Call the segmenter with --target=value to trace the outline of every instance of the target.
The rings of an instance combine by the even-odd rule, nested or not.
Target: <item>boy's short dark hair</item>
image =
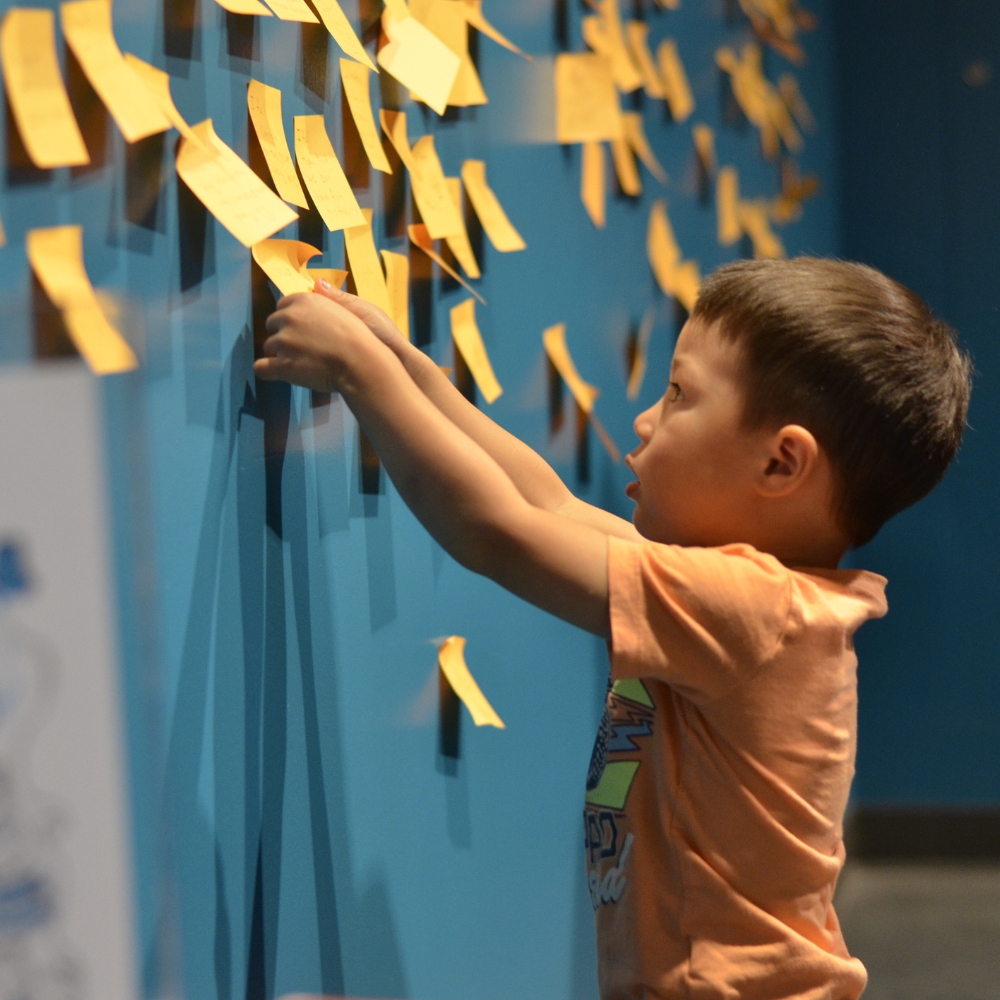
[[[832,462],[838,485],[835,508],[838,519],[856,547],[870,540],[887,520],[924,496],[940,481],[958,448],[964,430],[971,387],[971,363],[948,326],[936,318],[918,296],[872,267],[828,259],[802,257],[790,260],[742,260],[719,269],[705,281],[691,318],[710,324],[718,322],[721,336],[739,346],[743,358],[746,396],[743,424],[750,428],[797,423],[811,431]]]

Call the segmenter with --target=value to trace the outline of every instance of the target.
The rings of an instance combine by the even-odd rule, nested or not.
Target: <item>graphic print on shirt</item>
[[[588,883],[594,909],[619,900],[626,887],[625,868],[635,836],[630,832],[620,837],[619,824],[624,817],[627,799],[640,764],[636,759],[614,759],[615,755],[640,753],[643,747],[635,740],[653,735],[654,702],[645,686],[638,678],[613,682],[609,679],[605,708],[596,739],[588,773],[584,815]]]

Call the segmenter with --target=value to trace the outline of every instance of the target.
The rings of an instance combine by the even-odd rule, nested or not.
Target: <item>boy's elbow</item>
[[[515,518],[507,517],[483,518],[468,527],[466,543],[462,547],[462,552],[456,555],[457,560],[468,570],[503,584],[510,579],[513,570],[523,556],[523,546]]]

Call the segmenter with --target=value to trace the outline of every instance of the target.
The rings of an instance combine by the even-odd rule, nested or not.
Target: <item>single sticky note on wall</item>
[[[477,300],[486,305],[486,300],[453,269],[434,248],[434,241],[424,224],[409,225],[407,230],[410,241],[420,249],[446,273],[473,295]]]
[[[231,13],[252,16],[273,16],[272,12],[262,3],[257,0],[216,0],[219,6]]]
[[[555,71],[556,118],[557,139],[560,144],[611,140],[623,137],[621,111],[609,58],[596,54],[563,54],[556,56]]]
[[[739,205],[740,201],[738,172],[735,167],[727,166],[719,171],[716,183],[716,198],[718,241],[722,246],[728,246],[737,242],[744,233],[739,214]]]
[[[376,68],[339,4],[338,0],[312,0],[314,6],[327,30],[347,56],[375,72]]]
[[[64,86],[55,45],[55,18],[52,10],[12,8],[7,11],[0,28],[0,55],[8,100],[23,144],[33,164],[41,169],[89,164],[89,156]]]
[[[528,61],[533,61],[533,57],[525,53],[499,32],[485,17],[482,11],[482,0],[463,0],[466,10],[466,15],[469,25],[475,28],[495,42]]]
[[[114,38],[110,0],[72,0],[61,5],[61,22],[65,38],[88,80],[129,143],[168,130],[171,125],[142,81],[127,64]]]
[[[482,226],[494,247],[501,252],[510,252],[526,249],[526,244],[510,221],[495,194],[487,184],[485,162],[478,160],[467,160],[462,165],[461,174],[465,189]]]
[[[635,197],[642,194],[642,185],[633,151],[629,143],[625,139],[612,141],[611,145],[613,160],[620,188],[624,194]]]
[[[581,166],[581,199],[594,225],[599,229],[603,229],[606,221],[606,162],[603,144],[599,142],[585,142],[582,149]]]
[[[409,308],[409,256],[382,249],[381,254],[385,270],[385,281],[391,309],[389,315],[397,327],[409,341],[410,337]]]
[[[388,174],[393,173],[376,128],[371,102],[369,82],[370,71],[364,65],[349,59],[341,58],[340,63],[341,84],[349,106],[352,116],[371,166],[375,169]]]
[[[168,74],[126,52],[124,57],[128,65],[144,83],[164,115],[175,129],[186,138],[199,141],[175,105],[170,90],[170,79]]]
[[[268,5],[280,20],[306,23],[319,23],[319,20],[304,0],[268,0]]]
[[[447,243],[455,258],[470,279],[477,279],[481,277],[481,272],[475,257],[464,223],[464,218],[462,196],[462,181],[458,178],[446,178],[446,186],[463,222],[462,233],[447,237]]]
[[[334,231],[364,225],[364,216],[329,139],[323,115],[307,115],[294,117],[294,140],[296,157],[300,171],[315,205],[328,229]]]
[[[248,85],[247,98],[250,117],[277,192],[284,200],[303,208],[308,208],[308,202],[302,190],[287,142],[283,123],[281,90],[252,79]]]
[[[388,11],[382,17],[389,43],[379,51],[377,58],[380,66],[438,113],[443,114],[447,106],[448,99],[461,65],[461,59],[420,22],[409,16],[397,22]]]
[[[567,347],[565,337],[565,323],[559,323],[543,331],[543,344],[548,357],[569,389],[580,408],[588,415],[592,412],[594,404],[600,393],[597,388],[585,382],[579,374]]]
[[[176,160],[177,173],[201,202],[236,239],[248,248],[271,236],[277,231],[298,219],[298,213],[286,204],[215,134],[211,118],[191,127],[197,141],[182,138]]]
[[[710,175],[716,170],[715,137],[714,131],[710,126],[703,124],[695,124],[692,129],[693,141],[700,164],[705,174]]]
[[[491,405],[503,392],[493,370],[475,318],[475,300],[469,299],[451,309],[450,314],[452,335],[455,345],[460,352],[486,402]]]
[[[441,670],[455,693],[467,707],[476,726],[488,725],[502,729],[506,727],[485,697],[469,670],[464,657],[465,637],[451,636],[442,643],[438,651],[438,662]]]
[[[323,269],[307,270],[307,265],[310,260],[321,254],[320,250],[306,243],[293,240],[269,239],[257,244],[251,249],[254,259],[283,295],[313,291],[316,282],[322,278],[339,288],[348,272],[336,269]]]
[[[623,129],[626,142],[653,175],[661,184],[665,184],[668,178],[666,172],[656,157],[650,145],[644,129],[642,116],[641,112],[623,112]]]
[[[664,87],[648,44],[649,26],[644,21],[632,20],[626,24],[626,35],[632,55],[641,74],[646,95],[654,99],[665,99]]]
[[[434,136],[426,134],[412,146],[412,159],[411,180],[416,201],[423,222],[434,240],[459,235],[465,231],[461,215],[448,190],[443,169],[435,149]]]
[[[346,228],[344,232],[345,249],[351,273],[358,296],[382,309],[389,316],[393,316],[393,307],[389,297],[378,253],[375,248],[372,226],[373,213],[371,209],[362,209],[362,225]]]
[[[671,39],[665,39],[660,45],[658,51],[658,62],[666,96],[673,119],[678,122],[685,121],[694,110],[695,104],[686,73],[677,50],[676,42]]]
[[[128,371],[137,367],[137,359],[131,348],[118,331],[110,324],[102,311],[84,266],[81,226],[71,225],[28,231],[26,238],[27,255],[34,273],[50,300],[61,312],[71,339],[94,373],[100,375]]]

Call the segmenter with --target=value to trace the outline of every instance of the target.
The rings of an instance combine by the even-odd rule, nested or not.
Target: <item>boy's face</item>
[[[767,451],[768,433],[745,430],[741,425],[743,397],[740,385],[740,360],[737,346],[722,340],[714,327],[688,320],[677,340],[667,392],[655,405],[638,416],[633,425],[641,443],[625,460],[638,479],[625,490],[636,504],[632,520],[641,534],[654,541],[686,545],[715,546],[744,540],[756,495],[754,487]]]

